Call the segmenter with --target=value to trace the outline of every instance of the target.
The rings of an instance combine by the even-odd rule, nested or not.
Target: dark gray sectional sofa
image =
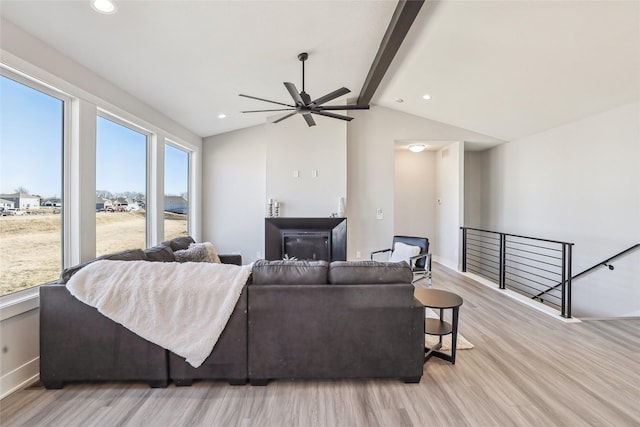
[[[424,308],[413,297],[412,273],[408,265],[371,262],[277,261],[257,261],[227,325],[211,354],[200,367],[194,368],[181,357],[143,339],[72,296],[64,285],[75,269],[66,269],[59,281],[40,286],[40,378],[46,388],[61,388],[64,383],[79,381],[128,381],[145,382],[154,387],[165,387],[171,380],[177,385],[189,385],[195,380],[225,380],[232,384],[264,385],[272,379],[398,378],[406,382],[419,382],[422,375],[424,351]],[[104,257],[108,259],[141,259],[169,262],[168,253],[188,246],[192,239],[180,238],[146,250],[129,251]],[[241,265],[239,255],[220,256],[221,261]]]
[[[412,271],[406,263],[379,263],[371,261],[356,262],[336,261],[329,264],[323,261],[309,262],[259,261],[253,266],[252,282],[248,287],[249,349],[248,376],[251,384],[260,385],[272,379],[399,378],[406,382],[419,382],[423,372],[424,350],[424,307],[413,298]]]

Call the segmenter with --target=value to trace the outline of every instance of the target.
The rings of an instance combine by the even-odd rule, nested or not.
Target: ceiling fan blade
[[[293,112],[280,117],[273,121],[271,122],[274,123],[278,123],[296,114],[297,114],[297,112]]]
[[[337,98],[348,93],[350,93],[350,90],[345,87],[336,90],[313,101],[312,104],[317,105],[322,105],[322,104]]]
[[[312,111],[313,114],[316,114],[324,116],[347,121],[350,121],[354,118],[348,116],[331,113],[322,111]]]
[[[288,111],[295,110],[295,108],[287,108],[285,109],[271,109],[259,110],[255,110],[241,111],[242,113],[246,113],[265,112],[269,112],[284,111]]]
[[[313,108],[317,110],[320,111],[341,110],[367,110],[371,107],[368,105],[345,105],[341,106],[318,106]]]
[[[289,107],[295,108],[296,107],[292,105],[279,102],[265,99],[247,95],[243,94],[239,94],[239,96],[248,98],[262,101],[272,103]]]
[[[297,89],[293,83],[288,82],[284,82],[284,84],[286,88],[295,102],[297,106],[302,106],[306,105],[297,90]]]
[[[302,114],[306,122],[309,127],[313,126],[317,125],[316,124],[311,114]]]

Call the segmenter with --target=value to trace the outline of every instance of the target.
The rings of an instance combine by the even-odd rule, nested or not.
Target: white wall
[[[309,128],[301,117],[293,117],[277,124],[266,123],[262,125],[210,137],[204,140],[203,207],[205,214],[203,221],[203,240],[212,241],[220,253],[240,253],[245,264],[264,256],[264,223],[268,198],[274,198],[280,202],[282,217],[327,217],[338,212],[338,199],[346,196],[346,124],[339,120],[316,118],[317,126]],[[317,177],[312,176],[317,170]]]
[[[479,220],[486,229],[571,242],[575,243],[573,270],[575,274],[640,241],[640,103],[634,103],[571,123],[488,150],[481,155],[483,174],[483,203]],[[573,289],[573,315],[578,316],[600,317],[638,315],[640,309],[640,251],[613,263],[617,268],[613,271],[605,269],[576,280]]]
[[[463,182],[464,150],[462,142],[454,142],[441,149],[436,154],[436,233],[435,240],[437,251],[434,252],[433,259],[454,269],[458,268],[460,233],[460,226],[462,225],[464,205],[463,201],[464,189]]]
[[[483,224],[482,207],[484,202],[483,198],[484,178],[483,164],[482,160],[483,152],[465,151],[464,156],[464,212],[463,225],[467,227],[479,228]]]
[[[291,217],[328,217],[338,212],[338,202],[340,197],[346,198],[347,193],[346,172],[346,122],[339,120],[315,116],[316,126],[309,128],[301,116],[295,116],[277,124],[270,124],[264,127],[267,145],[266,184],[267,197],[280,201],[280,216]],[[296,178],[294,172],[299,173]]]
[[[204,215],[202,241],[212,241],[219,253],[237,253],[242,255],[244,264],[264,256],[264,220],[266,208],[266,155],[265,124],[254,127],[205,138],[203,145],[203,192],[202,203]]]
[[[395,233],[394,172],[394,142],[398,140],[451,141],[498,141],[490,137],[438,122],[373,105],[369,111],[352,111],[354,119],[347,127],[347,156],[348,216],[349,220],[348,233],[348,258],[355,259],[356,252],[360,252],[363,258],[367,258],[371,251],[389,247]],[[440,249],[435,239],[430,236],[430,249],[436,259],[440,254]],[[376,211],[380,207],[385,217],[381,220],[376,219]],[[429,189],[426,193],[418,192],[417,197],[424,196],[428,198],[433,190]],[[457,232],[449,238],[457,238]],[[435,204],[435,199],[430,202]],[[457,261],[452,264],[457,265]]]
[[[398,195],[399,206],[410,207],[417,203],[429,218],[395,229],[395,184],[394,149],[396,140],[491,140],[486,136],[407,114],[372,105],[371,111],[353,112],[355,119],[347,124],[336,120],[319,118],[317,127],[308,128],[298,116],[277,124],[266,124],[204,139],[203,186],[203,240],[211,240],[220,252],[240,252],[245,263],[255,260],[259,251],[264,256],[264,220],[268,197],[283,201],[283,216],[328,216],[338,210],[338,198],[346,191],[346,213],[348,220],[348,259],[368,258],[371,251],[389,247],[393,235],[415,230],[430,237],[435,235],[435,200],[435,173],[433,167],[418,179],[431,181],[422,188]],[[412,213],[403,207],[398,212],[401,218]],[[376,208],[382,209],[383,219],[376,219]],[[300,170],[300,178],[293,178],[293,170]],[[318,178],[311,178],[311,170],[318,170]],[[410,201],[414,197],[420,198],[419,202]],[[422,156],[435,158],[433,153]],[[346,142],[346,167],[344,158]],[[400,180],[411,177],[398,176]],[[421,229],[426,224],[431,228]]]
[[[436,217],[435,192],[436,172],[435,161],[436,153],[432,151],[424,151],[417,153],[412,152],[406,148],[407,143],[396,143],[394,157],[394,234],[402,235],[426,237],[430,239],[430,245],[434,245],[436,230]]]

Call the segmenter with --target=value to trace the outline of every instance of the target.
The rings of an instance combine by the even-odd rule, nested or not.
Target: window
[[[4,71],[0,79],[0,283],[0,296],[35,286],[58,278],[62,267],[63,241],[62,237],[63,163],[65,99],[56,97],[53,91]]]
[[[168,240],[176,237],[188,235],[189,179],[189,153],[170,144],[165,144],[165,155],[164,186],[165,190],[164,199],[164,239]]]
[[[96,255],[98,256],[127,249],[146,248],[146,168],[148,135],[117,122],[113,119],[98,116],[96,134]]]

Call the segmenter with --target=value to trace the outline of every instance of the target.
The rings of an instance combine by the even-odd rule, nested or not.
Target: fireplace
[[[346,218],[265,218],[265,259],[270,260],[275,260],[294,257],[300,260],[324,260],[329,261],[346,260]]]
[[[331,261],[331,234],[327,231],[281,231],[282,239],[283,257],[294,258],[302,260],[320,260]]]

